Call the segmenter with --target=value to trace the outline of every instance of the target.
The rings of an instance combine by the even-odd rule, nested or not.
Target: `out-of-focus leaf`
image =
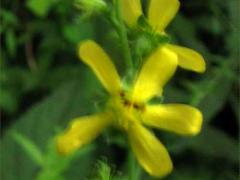
[[[198,106],[203,113],[204,117],[204,123],[208,122],[213,118],[215,114],[221,110],[227,99],[230,91],[233,80],[230,78],[222,71],[224,69],[219,69],[217,73],[212,73],[205,75],[205,79],[199,83],[194,82],[194,86],[196,87],[197,91],[193,98],[192,103],[193,105]],[[195,24],[188,19],[181,15],[178,15],[172,26],[172,31],[177,34],[178,40],[184,42],[187,46],[192,48],[202,53],[205,59],[207,64],[208,64],[214,60],[218,62],[222,62],[226,61],[226,59],[218,56],[214,56],[210,54],[209,50],[207,48],[197,37],[196,27]],[[211,66],[207,66],[207,71],[211,72],[215,69]],[[187,27],[183,31],[181,27]],[[228,59],[231,61],[234,59]],[[229,70],[231,71],[231,66]],[[204,73],[203,76],[204,78]]]
[[[205,16],[201,18],[198,18],[198,20],[196,22],[199,26],[200,27],[209,32],[211,32],[215,34],[221,34],[223,30],[223,29],[221,25],[221,21],[220,23],[221,20],[214,16],[208,17],[210,16]],[[211,26],[208,25],[211,24]]]
[[[27,7],[36,15],[42,17],[46,16],[48,13],[52,5],[54,4],[55,0],[28,0],[26,3]]]
[[[187,149],[191,149],[193,150],[200,155],[201,154],[205,155],[206,157],[213,158],[219,158],[227,160],[229,162],[235,163],[239,160],[236,158],[236,154],[238,154],[238,146],[236,141],[223,132],[213,127],[209,126],[204,126],[202,131],[198,136],[194,137],[177,137],[173,138],[172,136],[170,137],[172,141],[171,143],[167,142],[167,144],[169,151],[175,154],[178,154],[182,152]],[[170,139],[169,138],[168,136],[166,140]]]
[[[69,65],[57,67],[52,70],[53,71],[47,72],[46,77],[50,77],[47,79],[49,80],[45,82],[44,86],[50,88],[50,89],[54,89],[54,88],[59,86],[63,83],[67,82],[69,79],[80,75],[81,73],[81,71],[80,62],[78,66],[67,66]]]
[[[0,13],[1,22],[0,33],[1,33],[5,31],[9,28],[15,27],[18,23],[18,19],[17,19],[16,15],[8,10],[1,8]]]
[[[12,136],[14,139],[19,145],[20,146],[25,150],[26,154],[28,154],[35,163],[39,165],[42,165],[43,161],[43,155],[42,153],[35,144],[26,137],[16,132],[12,132]]]
[[[38,180],[64,180],[66,179],[62,176],[57,174],[58,175],[51,173],[53,172],[49,171],[47,172],[43,173],[45,174],[41,174],[35,179]]]
[[[4,20],[6,23],[13,24],[17,24],[17,20],[18,21],[16,16],[14,15],[16,14],[14,14],[8,10],[4,9],[1,9],[0,14],[0,15]]]
[[[103,180],[111,180],[111,169],[105,162],[99,161],[98,164],[98,177],[99,175],[98,179]]]
[[[55,180],[66,179],[63,175],[64,171],[66,171],[69,167],[70,169],[71,164],[74,160],[75,159],[81,158],[82,156],[87,155],[92,151],[94,147],[93,145],[89,145],[85,147],[82,148],[76,152],[67,156],[65,156],[59,155],[56,149],[56,145],[55,138],[52,138],[49,142],[47,146],[47,148],[44,155],[44,162],[40,171],[38,174],[36,179],[39,180]]]
[[[174,170],[170,176],[166,177],[166,180],[211,180],[215,179],[222,180],[237,180],[237,174],[234,174],[234,171],[229,171],[223,167],[221,170],[221,172],[216,172],[221,168],[211,167],[217,164],[205,163],[204,165],[200,163],[204,163],[204,161],[199,161],[201,162],[197,162],[200,164],[196,164],[196,163],[188,167],[184,166],[183,162],[182,165],[182,167],[178,167],[174,169]]]
[[[213,119],[214,115],[219,112],[227,100],[228,97],[232,87],[234,80],[231,76],[229,76],[227,72],[229,71],[231,75],[232,67],[233,66],[231,63],[232,60],[228,62],[223,62],[223,59],[219,57],[218,60],[224,63],[213,73],[208,76],[202,83],[196,84],[195,90],[195,94],[193,94],[193,98],[191,103],[199,108],[203,113],[204,119],[204,123],[208,123],[211,119]]]
[[[0,89],[0,107],[6,111],[6,112],[11,114],[12,113],[16,112],[18,105],[17,97],[11,92],[9,90],[5,89],[2,86]]]
[[[98,87],[96,87],[95,79],[92,74],[86,74],[82,73],[80,77],[78,76],[71,80],[60,88],[51,96],[33,107],[16,122],[10,129],[10,131],[17,131],[30,139],[30,141],[34,142],[41,152],[44,150],[48,140],[56,134],[56,128],[65,128],[68,123],[72,118],[91,112],[93,108],[93,103],[89,100],[94,94],[98,92]],[[7,130],[1,140],[1,155],[0,159],[3,164],[2,175],[3,179],[13,180],[17,179],[18,180],[35,179],[38,168],[26,154],[12,138],[10,133]],[[75,162],[73,168],[71,168],[71,172],[76,174],[81,179],[89,172],[85,170],[90,169],[91,159],[95,156],[86,154],[81,160]]]
[[[197,172],[192,169],[175,169],[173,173],[169,176],[171,177],[165,178],[168,180],[212,180],[212,173],[208,171],[200,170],[198,168],[198,172]]]
[[[200,104],[195,104],[193,105],[197,105],[199,108],[203,113],[204,119],[204,123],[208,123],[215,115],[215,114],[219,112],[225,103],[228,97],[228,95],[231,89],[232,82],[226,77],[220,77],[212,82],[212,86],[213,86],[209,92],[204,95],[199,103]],[[203,88],[205,88],[204,86],[198,91],[206,91],[208,90]],[[225,83],[220,83],[223,82]]]
[[[191,143],[191,147],[197,152],[209,156],[207,157],[216,158],[222,158],[230,161],[235,163],[239,160],[235,157],[238,153],[238,145],[236,141],[223,132],[219,130],[212,127],[205,127],[200,135],[197,137]]]
[[[177,87],[172,84],[171,85],[171,81],[168,86],[167,84],[165,91],[164,92],[164,102],[169,103],[167,102],[171,103],[175,102],[176,103],[184,103],[188,98],[189,100],[189,93],[188,93],[182,88]]]
[[[12,57],[15,56],[16,53],[17,41],[14,31],[11,29],[7,31],[6,34],[6,44],[8,52]]]
[[[180,14],[179,13],[171,25],[171,29],[170,30],[178,37],[178,41],[182,42],[184,42],[180,44],[183,46],[186,46],[196,50],[200,52],[206,58],[207,53],[208,55],[208,50],[206,46],[203,43],[203,42],[198,39],[197,36],[196,28],[194,23],[185,17]],[[207,61],[209,60],[208,58]]]
[[[88,38],[93,37],[93,28],[90,23],[84,22],[79,23],[81,24],[66,24],[63,28],[63,34],[66,39],[70,42],[76,44],[80,42],[80,41]]]
[[[235,114],[238,120],[239,121],[237,121],[239,126],[240,122],[240,113],[239,109],[240,105],[240,100],[239,102],[240,97],[236,94],[234,94],[236,93],[232,91],[230,97],[230,103]]]

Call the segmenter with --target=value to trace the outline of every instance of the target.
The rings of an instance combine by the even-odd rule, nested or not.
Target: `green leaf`
[[[49,142],[47,146],[47,150],[45,151],[44,158],[44,162],[42,165],[42,170],[38,173],[37,178],[37,180],[56,180],[65,179],[63,176],[64,171],[66,171],[69,167],[70,169],[71,164],[75,158],[76,159],[83,157],[81,156],[87,155],[96,147],[93,145],[89,145],[82,148],[76,152],[67,156],[63,156],[58,154],[56,147],[56,143],[55,138],[52,138]]]
[[[18,107],[18,103],[17,99],[16,94],[15,94],[8,89],[6,87],[6,89],[2,87],[0,89],[0,107],[8,113],[10,114],[15,113]]]
[[[194,23],[182,15],[180,14],[178,14],[171,25],[170,26],[170,32],[173,32],[170,34],[176,34],[177,40],[181,42],[181,46],[185,46],[196,50],[203,54],[204,58],[205,58],[206,54],[208,54],[208,50],[207,48],[202,41],[200,41],[197,37],[196,27],[195,27]],[[183,27],[188,27],[183,29]],[[206,60],[210,60],[212,59],[208,59]]]
[[[36,164],[41,165],[43,164],[43,155],[42,153],[34,143],[26,137],[16,132],[11,132],[12,136],[17,143],[23,148],[29,157],[31,157],[31,158]]]
[[[166,180],[211,180],[215,179],[222,180],[237,180],[237,174],[235,174],[233,170],[225,169],[223,168],[228,168],[228,167],[221,164],[221,167],[218,166],[217,163],[207,163],[206,161],[202,160],[199,161],[201,162],[196,162],[190,166],[186,166],[186,164],[182,163],[180,167],[179,166],[174,169],[172,173],[167,178],[166,176]]]
[[[52,5],[54,4],[55,0],[29,0],[26,2],[26,6],[36,15],[40,17],[43,17],[47,15]]]
[[[218,57],[217,60],[221,62],[223,62],[220,66],[215,69],[212,70],[214,71],[205,78],[206,79],[198,84],[195,84],[193,96],[191,102],[191,104],[198,107],[203,113],[204,119],[204,123],[206,123],[210,122],[213,118],[221,109],[228,99],[232,86],[234,79],[225,72],[229,72],[228,71],[232,72],[232,64],[230,64],[233,59],[227,62],[222,58]]]
[[[166,137],[167,146],[169,151],[175,154],[178,154],[184,152],[185,150],[190,148],[192,150],[200,156],[200,154],[210,158],[215,159],[220,158],[232,163],[235,163],[239,160],[235,157],[238,153],[238,145],[236,141],[223,132],[213,127],[209,126],[204,126],[202,132],[198,135],[194,137],[174,137],[170,135],[165,135]]]
[[[98,164],[98,169],[99,179],[102,180],[110,180],[111,178],[111,169],[105,162],[101,161],[99,161]]]
[[[183,168],[181,169],[177,168],[179,169],[175,169],[171,175],[167,178],[165,179],[170,180],[212,180],[212,175],[213,173],[206,170],[205,171],[203,170],[198,170],[198,172],[196,172],[192,169],[188,168],[183,169]]]
[[[213,127],[208,126],[210,127],[204,127],[202,133],[191,142],[191,146],[195,151],[196,152],[200,153],[212,158],[222,158],[230,161],[236,163],[238,162],[237,156],[238,152],[238,145],[236,141],[223,132]]]
[[[65,24],[63,28],[63,34],[66,39],[70,42],[76,44],[77,44],[81,41],[85,39],[92,38],[93,36],[93,28],[91,24],[87,22],[81,22],[78,24]]]
[[[10,55],[10,56],[14,57],[16,55],[17,39],[15,34],[13,30],[11,29],[9,30],[7,30],[6,35],[6,44],[8,52]]]
[[[238,95],[238,92],[232,91],[230,96],[230,100],[228,101],[230,101],[230,105],[231,105],[235,115],[237,117],[238,121],[237,121],[239,126],[240,122],[240,113],[239,111],[240,103]]]
[[[68,123],[71,119],[81,115],[93,112],[94,105],[89,99],[98,91],[99,87],[97,86],[96,79],[92,73],[81,73],[81,75],[76,77],[63,85],[54,93],[43,101],[36,104],[19,119],[17,121],[10,129],[5,132],[3,137],[1,138],[0,159],[2,163],[2,178],[10,180],[19,180],[34,179],[39,171],[39,167],[35,165],[32,161],[19,145],[13,139],[11,135],[11,131],[16,131],[26,137],[35,144],[42,151],[45,149],[49,139],[54,137],[56,134],[56,129],[65,129]],[[94,156],[89,152],[79,159],[74,159],[73,164],[66,174],[69,179],[73,179],[71,174],[77,174],[77,177],[82,178],[87,174]]]
[[[16,15],[12,12],[8,10],[1,8],[0,13],[1,22],[0,33],[2,33],[8,30],[8,28],[10,28],[14,27],[18,25],[18,19]]]
[[[220,34],[222,33],[224,29],[221,24],[221,23],[218,18],[219,17],[214,16],[210,16],[210,18],[208,14],[208,16],[205,16],[198,18],[198,21],[196,21],[196,24],[205,30],[207,30],[209,32],[216,34]],[[211,26],[208,25],[211,24]]]
[[[200,86],[199,87],[199,91],[195,97],[192,98],[197,98],[191,103],[195,106],[196,106],[202,111],[204,119],[204,123],[207,123],[212,120],[215,115],[216,114],[220,111],[227,100],[229,93],[231,89],[232,81],[228,78],[223,75],[220,76],[222,77],[217,77],[216,79],[212,81],[210,79],[206,85]]]

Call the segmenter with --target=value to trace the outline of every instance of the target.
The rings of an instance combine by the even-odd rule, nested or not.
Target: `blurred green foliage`
[[[0,79],[0,100],[2,127],[1,147],[0,151],[1,169],[1,179],[8,180],[23,180],[38,179],[42,180],[81,179],[128,179],[129,167],[126,162],[127,158],[125,141],[116,132],[108,131],[89,146],[87,146],[72,156],[64,158],[58,156],[54,147],[54,136],[65,128],[72,118],[95,111],[99,98],[104,92],[101,86],[95,77],[83,64],[79,62],[76,53],[76,47],[80,41],[89,38],[94,39],[99,42],[114,59],[121,73],[123,71],[122,58],[119,41],[113,28],[101,15],[87,19],[82,17],[80,11],[73,6],[74,1],[52,0],[42,0],[10,1],[4,0],[1,4],[0,15],[1,21],[0,32],[1,36]],[[173,173],[165,179],[174,180],[234,180],[238,178],[238,137],[239,115],[239,19],[240,5],[238,0],[211,0],[193,1],[187,0],[182,2],[181,10],[168,29],[173,41],[201,52],[207,61],[207,73],[199,75],[179,69],[173,79],[164,92],[164,102],[174,102],[189,103],[200,108],[204,116],[204,124],[202,133],[196,137],[180,137],[165,133],[157,133],[170,152],[175,166]],[[136,172],[138,179],[152,179],[137,167]],[[99,161],[103,158],[108,160]]]

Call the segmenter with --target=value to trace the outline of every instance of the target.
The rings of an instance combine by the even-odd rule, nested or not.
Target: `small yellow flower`
[[[128,134],[130,144],[135,155],[138,161],[145,170],[152,176],[161,177],[166,175],[172,171],[172,163],[168,153],[163,145],[144,125],[169,131],[183,135],[197,135],[201,129],[202,121],[202,114],[198,109],[184,104],[148,104],[148,101],[155,96],[161,95],[163,86],[175,72],[177,65],[177,55],[165,47],[161,47],[148,57],[133,84],[129,89],[124,89],[118,73],[109,57],[100,46],[93,41],[89,40],[80,44],[79,55],[82,61],[92,69],[107,91],[109,92],[110,96],[105,109],[102,113],[81,117],[74,119],[69,128],[62,135],[58,136],[57,141],[58,151],[63,154],[68,154],[88,143],[94,139],[105,128],[111,125],[119,128]]]
[[[154,31],[160,34],[165,34],[165,29],[170,22],[176,14],[180,6],[180,2],[177,0],[149,0],[149,5],[148,9],[147,18],[148,22]],[[186,69],[201,73],[205,71],[206,67],[205,62],[203,58],[200,54],[193,50],[188,48],[175,45],[171,44],[167,44],[166,47],[173,52],[178,56],[178,65],[183,68]],[[136,27],[139,17],[143,15],[142,11],[141,2],[140,0],[120,0],[121,9],[121,13],[124,20],[129,27]]]

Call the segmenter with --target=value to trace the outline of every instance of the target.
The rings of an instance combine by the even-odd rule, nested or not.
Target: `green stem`
[[[129,176],[129,180],[136,180],[141,179],[141,169],[137,163],[135,158],[132,152],[130,151],[129,150],[128,157],[128,162]]]
[[[133,67],[133,65],[131,55],[130,49],[129,47],[127,33],[126,28],[123,21],[121,14],[120,7],[120,0],[116,0],[114,1],[115,3],[115,7],[116,17],[118,21],[118,23],[116,27],[117,27],[120,38],[120,39],[122,46],[124,54],[124,57],[125,63],[127,67],[127,68],[132,69]]]
[[[129,180],[136,180],[135,174],[136,172],[135,173],[136,167],[136,165],[135,160],[132,153],[133,152],[129,152],[128,159],[128,164],[129,168],[128,166],[129,172]]]

